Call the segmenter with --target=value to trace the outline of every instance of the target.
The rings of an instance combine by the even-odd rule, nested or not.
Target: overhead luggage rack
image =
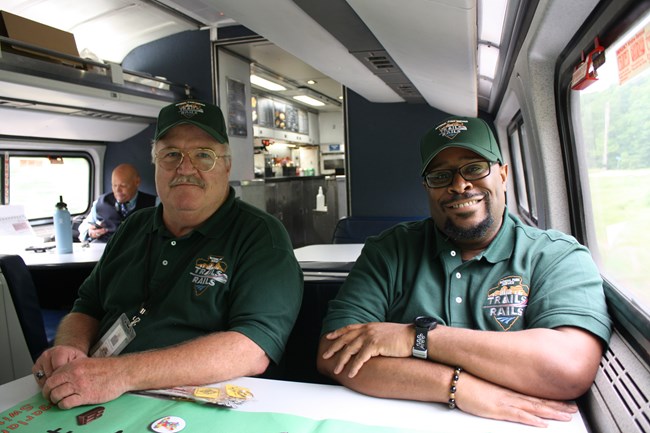
[[[104,63],[56,52],[9,38],[0,36],[0,110],[3,116],[13,120],[0,124],[0,135],[29,136],[45,136],[49,138],[78,139],[98,141],[122,141],[138,133],[154,122],[161,108],[170,103],[190,96],[190,86],[175,83],[163,78],[139,72],[124,70],[120,65],[113,63]],[[47,127],[40,133],[33,128],[35,120],[40,124],[46,121]]]

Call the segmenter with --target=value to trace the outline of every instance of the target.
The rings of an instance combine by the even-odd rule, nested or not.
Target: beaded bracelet
[[[456,406],[455,394],[457,389],[457,385],[462,369],[461,367],[456,367],[453,373],[449,394],[448,407],[455,410]]]

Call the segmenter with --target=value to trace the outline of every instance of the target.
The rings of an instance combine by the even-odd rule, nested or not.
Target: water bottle
[[[61,195],[60,200],[55,206],[55,210],[53,218],[54,224],[56,249],[58,254],[65,254],[72,253],[72,225],[71,216],[67,208],[67,204],[63,202]]]

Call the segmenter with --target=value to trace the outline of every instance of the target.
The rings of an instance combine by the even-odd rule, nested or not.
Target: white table
[[[540,433],[541,429],[513,423],[484,419],[467,414],[459,410],[449,410],[446,405],[369,397],[340,386],[322,385],[254,378],[240,378],[226,382],[250,388],[254,395],[254,399],[245,403],[236,410],[246,412],[269,412],[291,414],[318,420],[327,419],[336,419],[386,427],[422,429],[433,432],[512,433]],[[30,376],[0,386],[0,412],[36,394],[39,390],[32,377]],[[586,433],[587,431],[580,414],[575,414],[570,422],[550,422],[549,428],[542,430],[546,433]]]
[[[104,251],[106,243],[91,243],[84,247],[82,243],[73,243],[73,252],[69,254],[61,254],[57,253],[55,248],[42,252],[26,251],[23,245],[19,246],[8,246],[2,245],[0,248],[0,254],[16,254],[21,256],[28,267],[44,267],[68,265],[91,265],[97,263]]]
[[[294,253],[298,262],[321,262],[344,263],[348,263],[355,262],[359,256],[364,244],[316,244],[295,249]]]

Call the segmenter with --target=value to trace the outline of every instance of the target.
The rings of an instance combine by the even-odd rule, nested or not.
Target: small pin
[[[167,416],[157,420],[151,424],[151,429],[155,432],[159,433],[178,432],[185,428],[186,424],[182,418],[174,416]]]

